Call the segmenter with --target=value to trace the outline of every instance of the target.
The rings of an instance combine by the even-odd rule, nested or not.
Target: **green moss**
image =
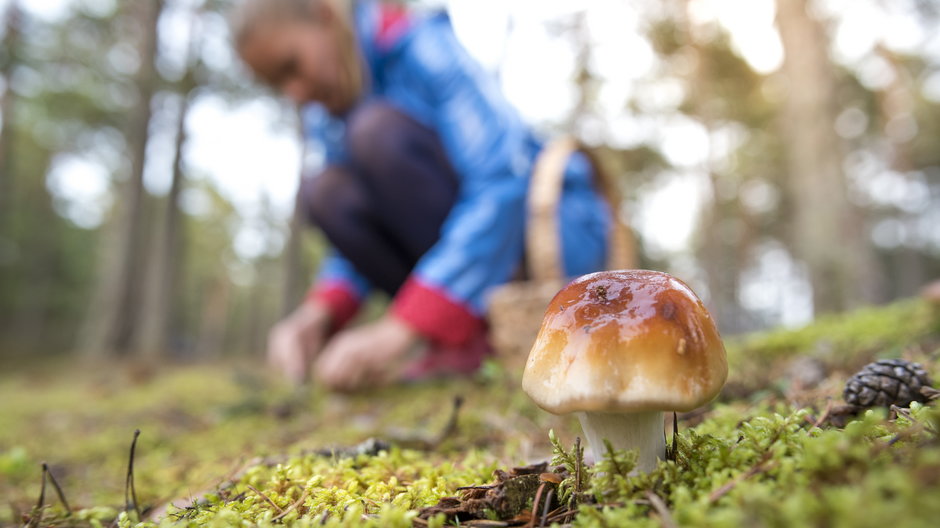
[[[578,459],[572,448],[580,431],[572,416],[552,416],[538,409],[518,388],[518,374],[490,365],[479,378],[404,386],[356,396],[335,396],[316,391],[294,393],[248,367],[210,365],[165,369],[149,380],[132,379],[124,370],[86,372],[66,365],[59,373],[0,373],[0,525],[20,524],[39,498],[41,461],[47,461],[75,511],[70,517],[47,488],[44,526],[109,526],[124,507],[124,481],[128,449],[134,429],[142,429],[135,465],[135,482],[142,509],[176,504],[141,526],[245,526],[249,525],[336,526],[411,526],[419,510],[457,492],[457,487],[492,483],[495,471],[551,458],[554,444],[555,462],[573,473]],[[940,443],[940,412],[920,405],[893,419],[885,412],[871,411],[840,429],[821,419],[828,405],[838,403],[843,380],[855,368],[875,357],[906,357],[923,362],[936,377],[940,368],[938,318],[923,302],[909,301],[822,320],[806,329],[765,333],[729,343],[730,385],[719,404],[681,423],[676,456],[649,475],[630,476],[633,453],[614,452],[592,469],[583,468],[576,526],[660,526],[663,514],[682,526],[933,526],[940,513]],[[825,377],[810,388],[797,389],[785,380],[792,361],[809,357],[823,364]],[[348,457],[316,455],[328,446],[353,446],[370,437],[381,438],[394,446],[378,454]],[[457,394],[465,400],[456,430],[441,438]],[[120,526],[138,525],[134,513],[119,516]],[[428,519],[428,526],[442,526],[448,520],[442,514]],[[561,484],[562,492],[575,486],[571,476]]]
[[[912,414],[916,420],[887,421],[884,413],[870,411],[842,430],[824,430],[808,425],[805,410],[794,410],[785,415],[764,410],[736,427],[729,421],[709,423],[708,434],[695,429],[679,436],[678,460],[661,463],[657,470],[645,476],[630,476],[616,471],[612,458],[630,459],[627,453],[617,453],[592,469],[592,490],[599,504],[616,504],[615,508],[582,504],[576,526],[659,525],[655,518],[661,514],[650,505],[649,492],[661,497],[679,526],[932,526],[940,512],[940,472],[940,449],[935,428],[940,412],[914,404]]]
[[[802,328],[796,329],[780,329],[732,339],[726,341],[730,372],[728,393],[733,397],[772,387],[785,374],[783,370],[796,358],[809,358],[826,368],[847,375],[873,359],[902,357],[912,350],[920,347],[935,348],[940,338],[940,311],[919,299],[911,299],[880,307],[870,307],[844,314],[827,315]]]
[[[883,307],[869,307],[845,314],[828,315],[818,319],[811,325],[795,330],[783,329],[766,332],[732,340],[727,343],[730,364],[743,368],[748,367],[755,361],[764,361],[790,357],[800,354],[841,356],[843,360],[861,356],[897,357],[903,349],[928,337],[936,337],[940,329],[940,315],[927,303],[919,299],[911,299]]]
[[[442,497],[453,494],[457,485],[489,479],[497,464],[487,455],[475,452],[464,456],[456,463],[414,451],[394,449],[372,456],[337,459],[311,455],[298,457],[271,467],[260,465],[249,470],[239,482],[219,493],[209,496],[209,501],[200,505],[171,511],[163,524],[182,523],[201,526],[220,522],[224,525],[286,523],[304,520],[311,524],[328,521],[328,525],[409,526],[418,509],[434,504]]]

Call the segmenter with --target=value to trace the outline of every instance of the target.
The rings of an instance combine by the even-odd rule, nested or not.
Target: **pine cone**
[[[850,404],[861,407],[891,406],[908,407],[912,401],[924,402],[928,399],[921,391],[921,387],[930,387],[931,383],[926,371],[920,364],[898,359],[888,359],[869,363],[847,381],[843,394],[845,401]]]

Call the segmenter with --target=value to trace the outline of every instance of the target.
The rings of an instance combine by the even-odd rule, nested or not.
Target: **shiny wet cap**
[[[526,393],[543,409],[558,414],[579,411],[598,412],[689,411],[710,401],[719,393],[727,377],[726,354],[715,323],[701,301],[685,283],[665,273],[646,270],[621,270],[593,273],[574,280],[557,293],[547,308],[540,331],[527,359],[522,385]]]

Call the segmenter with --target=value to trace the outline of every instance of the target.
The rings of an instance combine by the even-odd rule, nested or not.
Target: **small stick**
[[[606,450],[617,474],[624,476],[626,476],[623,470],[620,465],[617,461],[611,443],[605,439],[604,441]],[[594,462],[597,463],[597,461]]]
[[[130,449],[129,459],[125,487],[125,511],[133,509],[137,515],[138,521],[142,518],[136,494],[136,490],[134,480],[134,463],[137,440],[140,434],[140,430],[136,428],[133,438]]]
[[[45,500],[47,466],[47,465],[44,461],[42,465],[41,490],[37,504],[35,508],[35,515],[31,517],[27,527],[31,528],[35,528],[40,525],[43,514],[43,508]]]
[[[828,402],[826,407],[821,416],[812,424],[814,428],[820,428],[820,426],[828,420],[833,408],[833,401],[830,399]]]
[[[246,485],[248,488],[268,503],[277,511],[279,515],[284,515],[284,510],[279,507],[276,503],[261,491],[250,485]]]
[[[464,396],[458,395],[453,398],[451,413],[445,426],[440,433],[436,443],[439,444],[454,433],[457,429],[459,413],[464,402],[463,397]]]
[[[581,494],[581,480],[583,457],[583,451],[581,447],[581,441],[580,437],[576,437],[575,442],[575,467],[576,471],[575,480],[575,494]]]
[[[677,461],[677,446],[678,424],[678,416],[677,412],[673,412],[673,435],[671,451],[671,457],[673,461]]]
[[[920,389],[920,393],[927,398],[928,402],[930,402],[940,398],[940,391],[932,387],[926,386],[922,386]]]
[[[306,499],[310,493],[310,488],[305,488],[303,493],[299,499],[281,512],[281,513],[276,516],[272,518],[272,522],[277,521],[284,517],[290,512],[300,506]]]
[[[73,513],[67,501],[61,488],[47,464],[43,461],[43,470],[53,485],[58,497],[62,503],[66,511],[66,516],[69,516]]]
[[[647,490],[645,494],[649,501],[660,517],[661,523],[664,528],[677,528],[677,526],[664,502],[657,494],[650,490]]]
[[[535,523],[537,518],[536,513],[543,491],[548,483],[542,482],[539,486],[533,500],[532,511],[529,522],[526,524],[527,528],[535,528]]]
[[[767,470],[769,466],[768,462],[772,454],[768,451],[758,462],[747,471],[738,477],[728,482],[710,494],[708,502],[713,503],[732,490],[738,483]]]
[[[554,488],[550,488],[546,497],[544,504],[540,522],[539,524],[539,528],[545,528],[547,520],[551,503],[554,495]]]
[[[550,512],[546,520],[549,522],[554,522],[562,519],[574,513],[574,511],[569,509],[565,506],[561,506]]]

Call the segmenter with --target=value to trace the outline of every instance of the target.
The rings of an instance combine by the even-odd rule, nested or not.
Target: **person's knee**
[[[346,197],[349,193],[346,189],[351,183],[342,168],[331,166],[316,174],[302,177],[299,189],[297,205],[305,218],[313,224],[322,226],[336,217],[342,204],[347,201]]]
[[[419,126],[388,103],[374,102],[365,105],[355,110],[348,120],[346,127],[346,137],[348,149],[351,156],[358,165],[367,167],[385,165],[387,161],[403,154],[401,143],[403,128],[411,126]]]

